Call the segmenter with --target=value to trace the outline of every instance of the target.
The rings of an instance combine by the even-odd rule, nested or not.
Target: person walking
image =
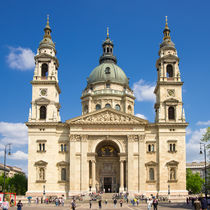
[[[123,200],[121,198],[120,202],[120,206],[121,208],[123,204]]]
[[[75,210],[76,209],[76,205],[75,200],[72,200],[71,207],[72,205],[72,210]]]
[[[208,206],[206,198],[202,198],[201,201],[201,206],[202,210],[207,210],[207,206]]]
[[[9,203],[6,199],[4,196],[4,198],[1,206],[2,210],[8,210],[9,208]]]
[[[151,210],[152,204],[153,202],[151,198],[150,197],[147,201],[147,209],[150,210]]]
[[[158,202],[158,201],[155,197],[153,200],[153,204],[154,210],[157,210]]]
[[[108,202],[106,198],[105,202],[106,206]]]
[[[89,206],[91,210],[92,207],[92,200],[89,200]]]
[[[100,210],[102,206],[101,205],[101,199],[98,201],[99,208]]]
[[[114,208],[116,208],[117,202],[116,197],[114,200]]]
[[[20,199],[19,202],[17,204],[17,210],[22,210],[23,205]]]
[[[194,206],[195,210],[200,210],[201,208],[201,204],[199,200],[198,199],[197,197],[194,202]]]

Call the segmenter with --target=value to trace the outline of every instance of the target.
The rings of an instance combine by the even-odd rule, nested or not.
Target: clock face
[[[168,89],[167,92],[168,92],[168,96],[175,96],[175,89]]]
[[[43,96],[47,96],[47,89],[40,89],[40,95]]]

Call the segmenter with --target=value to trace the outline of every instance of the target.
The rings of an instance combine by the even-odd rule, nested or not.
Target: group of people
[[[4,196],[3,202],[1,204],[1,209],[4,210],[8,210],[10,206],[10,205],[6,198]],[[17,204],[17,210],[22,210],[23,205],[20,199],[19,202]]]
[[[208,202],[207,202],[206,198],[197,198],[196,196],[196,198],[192,200],[192,206],[193,206],[195,210],[201,210],[199,209],[206,210],[207,210],[208,206]]]

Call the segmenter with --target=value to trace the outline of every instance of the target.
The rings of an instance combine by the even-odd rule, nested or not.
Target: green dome
[[[102,63],[93,70],[90,75],[88,79],[87,80],[88,84],[102,82],[107,82],[107,81],[119,83],[124,85],[128,85],[128,79],[123,70],[118,66],[114,63],[104,62],[106,63]]]

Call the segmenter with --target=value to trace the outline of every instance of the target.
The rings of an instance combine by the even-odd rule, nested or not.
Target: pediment
[[[68,166],[69,164],[69,163],[65,161],[61,161],[57,163],[57,166]]]
[[[146,163],[145,166],[156,166],[157,164],[157,163],[153,161],[150,161]]]
[[[48,163],[42,160],[35,162],[35,164],[33,165],[38,166],[46,166]]]
[[[51,101],[43,97],[42,97],[40,98],[39,98],[36,100],[35,101],[36,104],[41,104],[42,105],[51,103],[49,102]]]
[[[172,166],[176,166],[180,163],[174,160],[173,160],[169,162],[168,161],[166,165]]]
[[[172,98],[169,98],[164,101],[166,103],[176,103],[180,102],[176,99]]]
[[[148,124],[148,121],[144,119],[137,117],[136,116],[124,113],[111,108],[106,108],[86,114],[72,119],[66,121],[66,123],[71,124]]]

